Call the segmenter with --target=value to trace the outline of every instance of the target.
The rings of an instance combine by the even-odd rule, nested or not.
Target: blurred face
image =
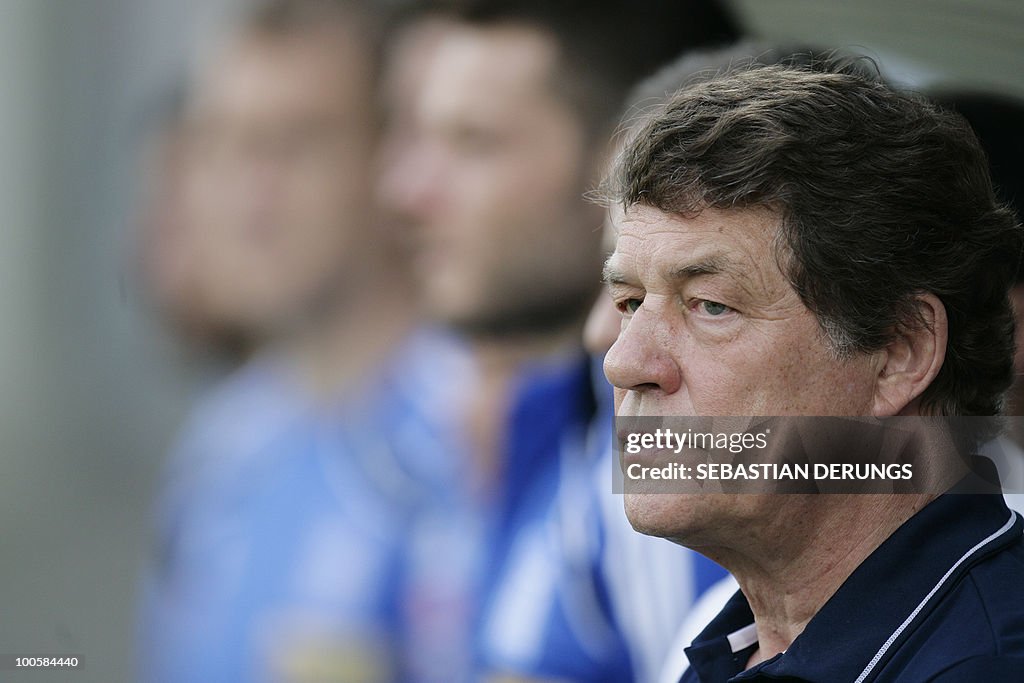
[[[803,304],[779,267],[773,242],[779,220],[770,212],[706,210],[696,218],[685,218],[640,205],[630,209],[621,224],[616,247],[605,268],[611,294],[622,317],[619,336],[606,357],[605,373],[615,388],[616,416],[651,416],[871,415],[876,375],[870,356],[858,355],[848,360],[836,360],[812,313]],[[705,530],[729,528],[728,520],[738,520],[736,534],[777,504],[770,496],[637,494],[626,496],[627,513],[636,528],[652,534],[691,539]]]
[[[541,326],[576,319],[596,290],[600,261],[599,230],[601,211],[582,198],[590,178],[589,152],[580,122],[554,91],[552,74],[556,56],[552,42],[537,32],[519,27],[481,29],[451,26],[435,47],[415,102],[416,138],[395,156],[381,192],[384,200],[410,223],[415,272],[428,311],[439,320],[471,332],[492,332],[524,326]]]
[[[341,274],[355,278],[361,250],[367,239],[367,173],[373,129],[368,68],[361,44],[339,26],[287,36],[248,35],[233,42],[215,60],[199,82],[189,113],[190,140],[185,204],[199,242],[209,315],[258,334],[273,334],[304,317],[341,285]]]

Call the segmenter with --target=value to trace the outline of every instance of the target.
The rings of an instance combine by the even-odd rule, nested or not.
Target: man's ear
[[[918,324],[897,331],[893,340],[880,352],[873,410],[874,417],[884,417],[905,414],[915,414],[917,407],[917,400],[936,377],[943,364],[947,348],[948,322],[944,305],[936,296],[926,293],[916,297],[919,319]]]

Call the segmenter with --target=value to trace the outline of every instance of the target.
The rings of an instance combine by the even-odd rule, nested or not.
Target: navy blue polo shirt
[[[934,501],[903,525],[858,567],[814,617],[786,651],[745,671],[746,664],[757,645],[752,613],[744,596],[739,591],[686,651],[691,664],[679,683],[712,683],[764,681],[812,681],[822,683],[995,682],[1024,681],[1024,546],[1021,517],[1008,509],[1000,495],[945,494]]]

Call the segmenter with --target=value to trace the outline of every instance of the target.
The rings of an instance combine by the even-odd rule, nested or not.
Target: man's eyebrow
[[[631,280],[628,279],[626,275],[612,265],[611,256],[604,264],[602,272],[602,280],[607,287],[615,284],[631,284]]]
[[[724,274],[733,274],[741,277],[743,272],[726,258],[720,255],[716,255],[670,270],[667,276],[668,281],[679,282],[701,276]],[[634,284],[634,280],[630,278],[612,264],[612,260],[610,257],[606,262],[603,269],[603,281],[606,286],[621,284],[629,285]]]
[[[724,274],[730,274],[742,276],[742,271],[736,267],[729,259],[719,255],[713,255],[669,271],[667,279],[674,282],[683,281],[701,276]]]

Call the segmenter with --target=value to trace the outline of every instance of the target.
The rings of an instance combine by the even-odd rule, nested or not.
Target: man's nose
[[[682,387],[682,371],[673,354],[676,334],[657,311],[645,309],[646,305],[642,304],[622,328],[617,339],[605,357],[604,368],[608,382],[621,389],[644,392],[660,391],[666,394],[673,394]]]

